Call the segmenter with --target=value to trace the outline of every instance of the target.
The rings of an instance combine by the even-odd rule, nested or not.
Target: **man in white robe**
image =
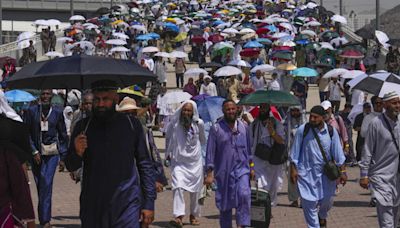
[[[200,225],[197,219],[200,215],[200,207],[198,201],[201,190],[203,186],[203,163],[202,159],[201,146],[206,141],[204,127],[204,122],[199,117],[196,103],[190,100],[183,103],[181,107],[176,112],[168,127],[166,137],[166,142],[167,148],[166,152],[167,160],[170,160],[171,164],[172,191],[173,193],[173,213],[175,220],[171,221],[171,225],[175,227],[182,227],[183,223],[182,221],[185,214],[184,190],[190,192],[190,225]]]

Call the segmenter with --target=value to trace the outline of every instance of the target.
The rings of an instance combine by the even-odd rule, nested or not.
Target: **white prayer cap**
[[[204,75],[204,80],[208,79],[212,80],[212,77],[208,75],[206,75],[205,77]]]
[[[326,110],[332,107],[331,102],[327,100],[325,102],[324,100],[321,104],[321,105],[324,109],[325,110]]]
[[[398,93],[394,91],[391,92],[387,93],[386,93],[382,99],[383,101],[387,101],[391,100],[395,98],[399,98],[400,97]]]

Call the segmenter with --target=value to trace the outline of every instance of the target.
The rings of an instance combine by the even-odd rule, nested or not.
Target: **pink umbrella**
[[[340,57],[354,59],[363,59],[364,57],[364,55],[359,51],[351,49],[352,50],[346,50],[340,54]]]

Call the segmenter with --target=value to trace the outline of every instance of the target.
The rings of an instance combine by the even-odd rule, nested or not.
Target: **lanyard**
[[[52,107],[50,107],[50,109],[46,117],[44,116],[42,111],[43,111],[41,106],[41,120],[45,122],[46,122],[51,114],[52,110]]]

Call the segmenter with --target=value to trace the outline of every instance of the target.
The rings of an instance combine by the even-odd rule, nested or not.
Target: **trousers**
[[[303,211],[308,228],[320,228],[319,219],[326,219],[328,215],[329,210],[332,208],[333,204],[333,197],[327,197],[317,201],[309,201],[302,198],[301,200]]]
[[[238,197],[237,201],[238,203],[236,209],[236,222],[237,226],[250,226],[250,219],[251,213],[250,215],[251,201],[251,191],[249,183],[250,179],[249,180],[249,175],[244,175],[239,178],[237,185],[238,187],[236,196]],[[228,209],[230,210],[220,211],[220,218],[219,220],[221,228],[232,228],[232,209]]]
[[[290,179],[290,170],[291,168],[289,164],[287,176],[288,176],[288,198],[290,202],[297,201],[300,197],[300,195],[298,190],[297,181],[296,183],[292,183]]]
[[[396,228],[399,220],[399,206],[384,206],[379,203],[379,200],[376,205],[379,225],[380,228]]]
[[[180,188],[178,188],[173,190],[173,215],[175,218],[186,215],[185,214],[185,208],[184,193],[184,189]],[[200,193],[198,192],[190,192],[190,214],[196,217],[200,217],[200,208],[201,208],[198,202],[199,197]]]
[[[38,216],[40,224],[45,224],[51,221],[52,196],[53,180],[59,160],[59,155],[51,155],[49,156],[41,156],[41,162],[38,166],[35,162],[32,162],[32,170],[36,184],[38,195]]]

